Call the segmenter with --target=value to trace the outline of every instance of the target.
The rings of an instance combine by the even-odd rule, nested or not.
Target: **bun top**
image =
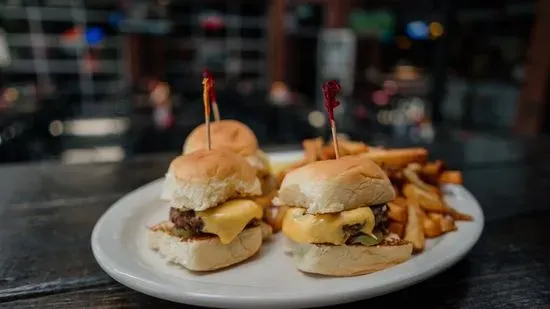
[[[174,176],[177,181],[184,182],[188,181],[196,183],[198,182],[207,183],[214,179],[221,180],[230,179],[253,183],[256,179],[256,171],[244,158],[227,149],[216,149],[210,150],[202,149],[194,152],[179,156],[172,161],[169,168],[169,172]]]
[[[287,174],[283,180],[277,196],[273,201],[274,205],[299,207],[306,208],[308,213],[314,214],[319,213],[332,213],[385,203],[395,198],[395,193],[392,185],[386,173],[375,163],[371,160],[357,156],[348,156],[333,160],[316,161],[296,169]]]
[[[213,122],[210,124],[212,149],[227,148],[236,153],[243,156],[247,156],[255,154],[259,148],[257,138],[251,129],[239,121],[227,119],[229,120],[221,120],[218,122]],[[207,148],[205,135],[206,135],[206,124],[201,124],[194,129],[187,137],[184,146],[183,153],[190,153],[197,150]]]

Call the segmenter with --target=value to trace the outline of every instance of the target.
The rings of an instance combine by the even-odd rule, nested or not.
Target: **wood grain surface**
[[[163,175],[170,159],[170,154],[138,158],[118,163],[82,165],[61,165],[50,163],[0,167],[0,308],[196,308],[152,298],[129,289],[115,282],[102,271],[93,258],[90,246],[90,233],[96,221],[111,204],[126,193]],[[495,145],[495,139],[484,142],[443,144],[434,146],[437,157],[452,162],[452,166],[463,170],[466,187],[473,193],[482,205],[486,218],[486,227],[480,240],[464,259],[446,271],[419,284],[394,293],[354,304],[366,308],[404,308],[414,304],[427,308],[550,308],[550,190],[550,145],[547,141],[515,142],[499,141],[509,148],[506,152]],[[333,308],[344,308],[351,304],[347,304]],[[494,145],[488,149],[483,145]]]

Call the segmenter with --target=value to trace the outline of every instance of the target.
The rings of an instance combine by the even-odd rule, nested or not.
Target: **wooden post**
[[[132,86],[136,85],[139,81],[140,75],[140,56],[139,39],[138,35],[132,34],[126,34],[124,38],[123,54],[124,54],[125,67],[126,75],[129,85]]]
[[[528,57],[526,67],[526,76],[516,108],[514,128],[514,133],[524,135],[535,135],[540,132],[544,116],[547,97],[546,89],[550,72],[550,40],[547,38],[550,27],[550,0],[540,0],[537,4],[535,11],[536,12],[535,21],[532,29],[530,46],[528,50]]]
[[[284,81],[286,72],[286,43],[284,25],[284,20],[286,5],[286,0],[270,0],[268,14],[269,21],[268,38],[269,84],[278,81]]]
[[[325,10],[324,27],[327,28],[339,28],[346,27],[349,15],[351,8],[351,0],[326,0]]]

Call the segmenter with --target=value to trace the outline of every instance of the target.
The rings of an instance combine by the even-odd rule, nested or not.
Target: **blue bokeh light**
[[[104,33],[102,29],[99,27],[90,27],[92,28],[87,28],[85,32],[85,39],[87,44],[90,45],[95,45],[101,43],[104,37]]]
[[[406,30],[407,36],[408,36],[412,39],[416,40],[420,40],[427,39],[429,36],[429,28],[426,22],[422,21],[415,21],[408,23],[406,26]]]

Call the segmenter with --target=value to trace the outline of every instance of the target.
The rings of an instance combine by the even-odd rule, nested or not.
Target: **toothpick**
[[[334,150],[335,148],[336,160],[340,157],[337,137],[336,126],[334,116],[334,108],[340,105],[340,101],[336,100],[336,96],[339,92],[341,88],[338,82],[334,80],[330,80],[332,81],[325,82],[322,89],[324,96],[324,104],[327,111],[329,117],[332,134],[333,142]]]
[[[213,76],[209,70],[205,68],[203,75],[203,77],[207,79],[207,83],[209,84],[209,95],[208,93],[211,102],[215,121],[218,122],[220,121],[220,115],[216,97],[215,90],[215,81]]]
[[[203,74],[203,79],[202,83],[203,87],[203,99],[204,111],[205,123],[207,130],[207,140],[208,150],[211,150],[211,144],[210,123],[210,94],[212,85],[209,81],[209,78],[205,75],[207,74]]]

